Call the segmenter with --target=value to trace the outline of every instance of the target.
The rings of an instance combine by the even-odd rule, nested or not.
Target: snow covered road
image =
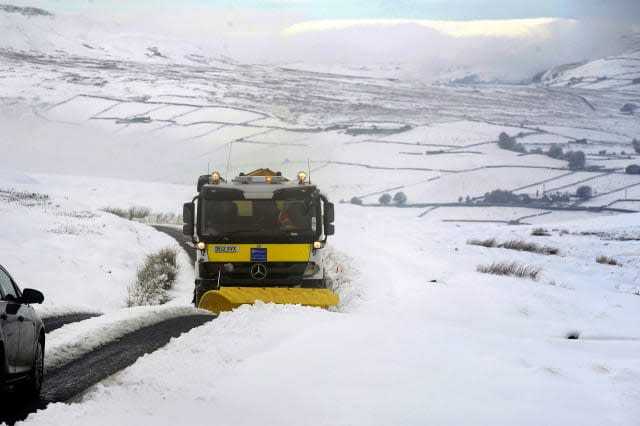
[[[11,424],[24,419],[31,413],[44,408],[51,403],[68,401],[93,385],[134,363],[137,359],[158,349],[174,338],[185,332],[216,318],[208,313],[192,313],[186,315],[169,317],[151,325],[144,326],[105,343],[96,348],[85,353],[76,350],[72,359],[68,360],[64,363],[58,359],[59,364],[51,363],[51,356],[47,359],[49,367],[46,374],[40,397],[30,402],[12,393],[3,396],[3,401],[0,410],[0,422]],[[103,328],[93,328],[95,335],[114,335]],[[78,343],[87,345],[87,339],[79,339]],[[77,324],[83,328],[88,329],[87,324]],[[60,341],[53,335],[54,345]],[[117,330],[119,325],[113,325],[112,329]]]

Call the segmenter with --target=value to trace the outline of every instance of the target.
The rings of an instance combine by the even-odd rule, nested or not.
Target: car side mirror
[[[22,296],[19,301],[24,304],[39,304],[44,301],[44,297],[43,293],[35,289],[25,288],[22,292]]]

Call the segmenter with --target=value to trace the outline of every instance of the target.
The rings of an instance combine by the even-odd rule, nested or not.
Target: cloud
[[[555,17],[514,19],[456,21],[417,19],[334,19],[314,20],[301,8],[272,9],[214,8],[192,3],[187,5],[161,2],[151,10],[144,8],[101,10],[90,13],[62,13],[55,15],[59,25],[44,33],[23,35],[30,41],[55,40],[62,33],[71,44],[80,39],[89,40],[93,44],[117,39],[128,50],[127,38],[148,40],[150,46],[172,43],[174,56],[179,56],[187,43],[198,46],[198,54],[212,57],[224,55],[245,63],[300,64],[310,67],[365,67],[391,64],[406,72],[407,76],[430,79],[443,73],[482,73],[514,81],[523,80],[539,72],[554,66],[616,54],[630,47],[630,39],[623,41],[620,36],[631,28],[605,19],[572,19]],[[131,47],[144,50],[149,46],[131,43]]]
[[[547,26],[558,23],[566,25],[576,25],[576,20],[553,18],[533,18],[531,19],[492,20],[458,21],[443,21],[416,19],[370,19],[336,20],[323,20],[309,21],[297,23],[282,30],[281,34],[288,36],[299,34],[340,30],[367,27],[386,27],[412,25],[433,29],[443,34],[454,37],[512,37],[523,36],[538,32],[544,32]]]

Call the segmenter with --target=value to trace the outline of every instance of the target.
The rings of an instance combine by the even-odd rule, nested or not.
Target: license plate
[[[238,253],[239,251],[239,247],[237,246],[215,246],[215,250],[214,248],[215,253]]]
[[[254,262],[266,262],[267,260],[267,249],[265,248],[251,248],[251,261]]]

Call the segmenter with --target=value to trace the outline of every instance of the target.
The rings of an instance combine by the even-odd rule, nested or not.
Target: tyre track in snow
[[[99,314],[91,313],[78,313],[76,314],[70,314],[43,318],[43,321],[46,333],[56,330],[67,324],[73,323],[99,316]]]
[[[193,264],[195,265],[196,259],[196,250],[191,244],[191,240],[182,233],[182,229],[175,227],[167,225],[153,225],[154,228],[159,231],[165,233],[177,241],[181,248],[183,248],[190,258]]]
[[[45,375],[40,397],[28,401],[13,392],[9,392],[2,396],[2,404],[0,408],[0,422],[5,422],[10,425],[25,419],[28,415],[40,409],[44,409],[50,403],[67,401],[87,390],[91,386],[133,364],[139,357],[155,351],[168,343],[170,339],[178,336],[215,318],[213,314],[199,314],[172,318],[130,333],[87,354],[59,368],[51,368]]]

